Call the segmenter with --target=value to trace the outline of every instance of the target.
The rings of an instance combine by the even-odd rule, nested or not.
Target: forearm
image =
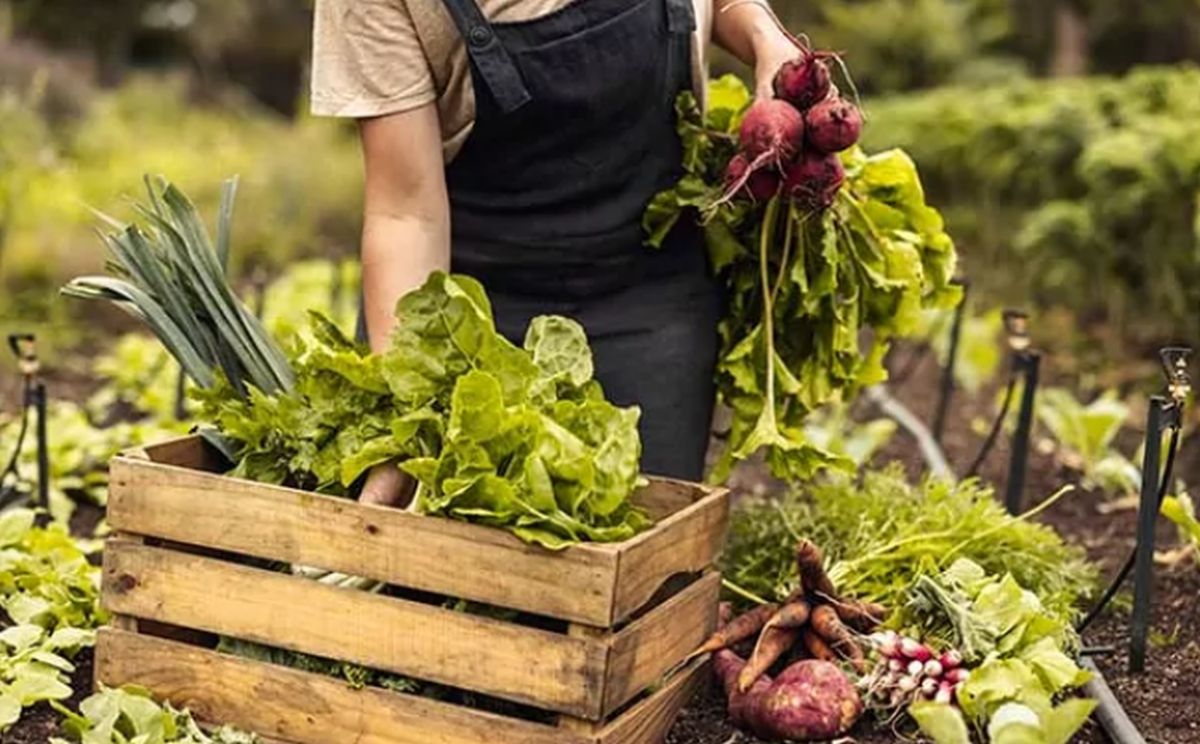
[[[365,217],[361,251],[364,310],[370,346],[375,352],[384,350],[395,323],[395,308],[400,297],[423,284],[431,272],[449,269],[449,231],[448,220],[435,215],[420,215],[404,216],[368,213]]]
[[[749,66],[754,66],[764,54],[764,50],[776,48],[786,37],[767,0],[715,0],[714,41],[721,47]]]

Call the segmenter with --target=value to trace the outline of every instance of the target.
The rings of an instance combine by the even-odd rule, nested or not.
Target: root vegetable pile
[[[870,642],[878,654],[879,660],[871,674],[863,678],[860,685],[873,703],[898,715],[912,703],[923,699],[945,704],[955,704],[959,690],[971,674],[963,665],[964,660],[961,654],[953,649],[936,654],[931,648],[917,640],[891,631],[883,631],[870,636]]]
[[[927,205],[914,164],[901,150],[868,156],[855,147],[864,123],[858,105],[841,97],[830,76],[833,54],[802,48],[798,57],[777,71],[774,98],[753,102],[744,84],[730,76],[710,83],[707,112],[703,113],[694,97],[684,93],[678,104],[686,174],[674,188],[655,197],[644,218],[650,246],[659,246],[681,218],[702,221],[712,266],[724,282],[729,298],[727,314],[720,325],[721,351],[717,374],[719,401],[734,411],[727,447],[712,476],[721,480],[735,462],[763,450],[774,474],[785,479],[803,479],[828,466],[850,464],[805,440],[801,423],[810,411],[859,387],[886,379],[882,361],[890,339],[914,329],[923,308],[954,306],[960,294],[951,283],[956,257],[939,213]]]
[[[823,740],[841,735],[856,722],[862,711],[861,699],[837,664],[847,663],[858,673],[866,673],[863,634],[872,632],[886,616],[885,608],[840,596],[822,567],[823,556],[816,544],[801,540],[796,552],[801,584],[781,603],[763,604],[727,621],[695,653],[715,653],[716,673],[727,694],[729,716],[734,723],[768,740]],[[730,648],[754,640],[753,652],[744,660]],[[771,668],[797,660],[773,679],[767,674]]]

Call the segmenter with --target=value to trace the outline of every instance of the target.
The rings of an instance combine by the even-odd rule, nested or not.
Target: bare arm
[[[799,49],[786,35],[766,0],[714,0],[715,15],[713,32],[716,43],[746,64],[756,69],[756,94],[760,97],[771,97],[773,75],[783,63],[799,56]]]
[[[366,174],[364,221],[361,251],[365,316],[371,348],[377,352],[384,350],[395,323],[395,306],[402,295],[422,285],[432,271],[450,268],[450,222],[439,121],[435,106],[431,105],[411,111],[362,121],[360,127]],[[371,505],[399,506],[411,497],[414,483],[392,463],[375,466],[365,483],[360,500]]]
[[[360,127],[366,174],[364,221],[361,249],[365,311],[370,346],[376,351],[383,351],[395,322],[394,311],[399,297],[423,283],[432,271],[448,269],[450,252],[450,222],[439,121],[435,106],[431,105],[411,111],[362,121]]]

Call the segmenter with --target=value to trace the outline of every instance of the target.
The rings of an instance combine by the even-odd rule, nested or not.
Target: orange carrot
[[[794,628],[802,627],[809,621],[811,606],[807,601],[799,600],[784,605],[774,614],[764,627],[764,630],[771,627]]]
[[[714,633],[692,654],[691,658],[722,649],[747,639],[757,634],[771,617],[779,608],[777,604],[769,603],[752,609],[733,619]]]
[[[811,627],[814,633],[827,643],[842,656],[849,659],[857,671],[861,672],[865,671],[865,659],[862,651],[851,633],[842,622],[834,608],[829,605],[821,605],[813,610],[811,614]]]
[[[744,693],[752,688],[757,680],[768,671],[772,664],[780,658],[795,644],[801,633],[801,628],[766,627],[759,637],[753,653],[740,673],[738,679],[738,690]]]
[[[816,595],[825,599],[836,600],[837,596],[836,588],[824,569],[823,562],[823,554],[819,547],[808,540],[803,540],[797,545],[796,557],[802,586],[806,592]]]

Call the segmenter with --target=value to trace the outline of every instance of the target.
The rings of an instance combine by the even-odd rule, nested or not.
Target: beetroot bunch
[[[780,68],[774,79],[775,99],[757,100],[746,113],[739,132],[739,153],[732,158],[727,167],[725,200],[740,196],[759,202],[766,201],[780,193],[810,211],[823,210],[832,204],[845,179],[845,172],[838,154],[858,143],[862,128],[862,114],[857,106],[841,97],[833,84],[827,60],[834,57],[831,53],[804,49],[801,55]]]

